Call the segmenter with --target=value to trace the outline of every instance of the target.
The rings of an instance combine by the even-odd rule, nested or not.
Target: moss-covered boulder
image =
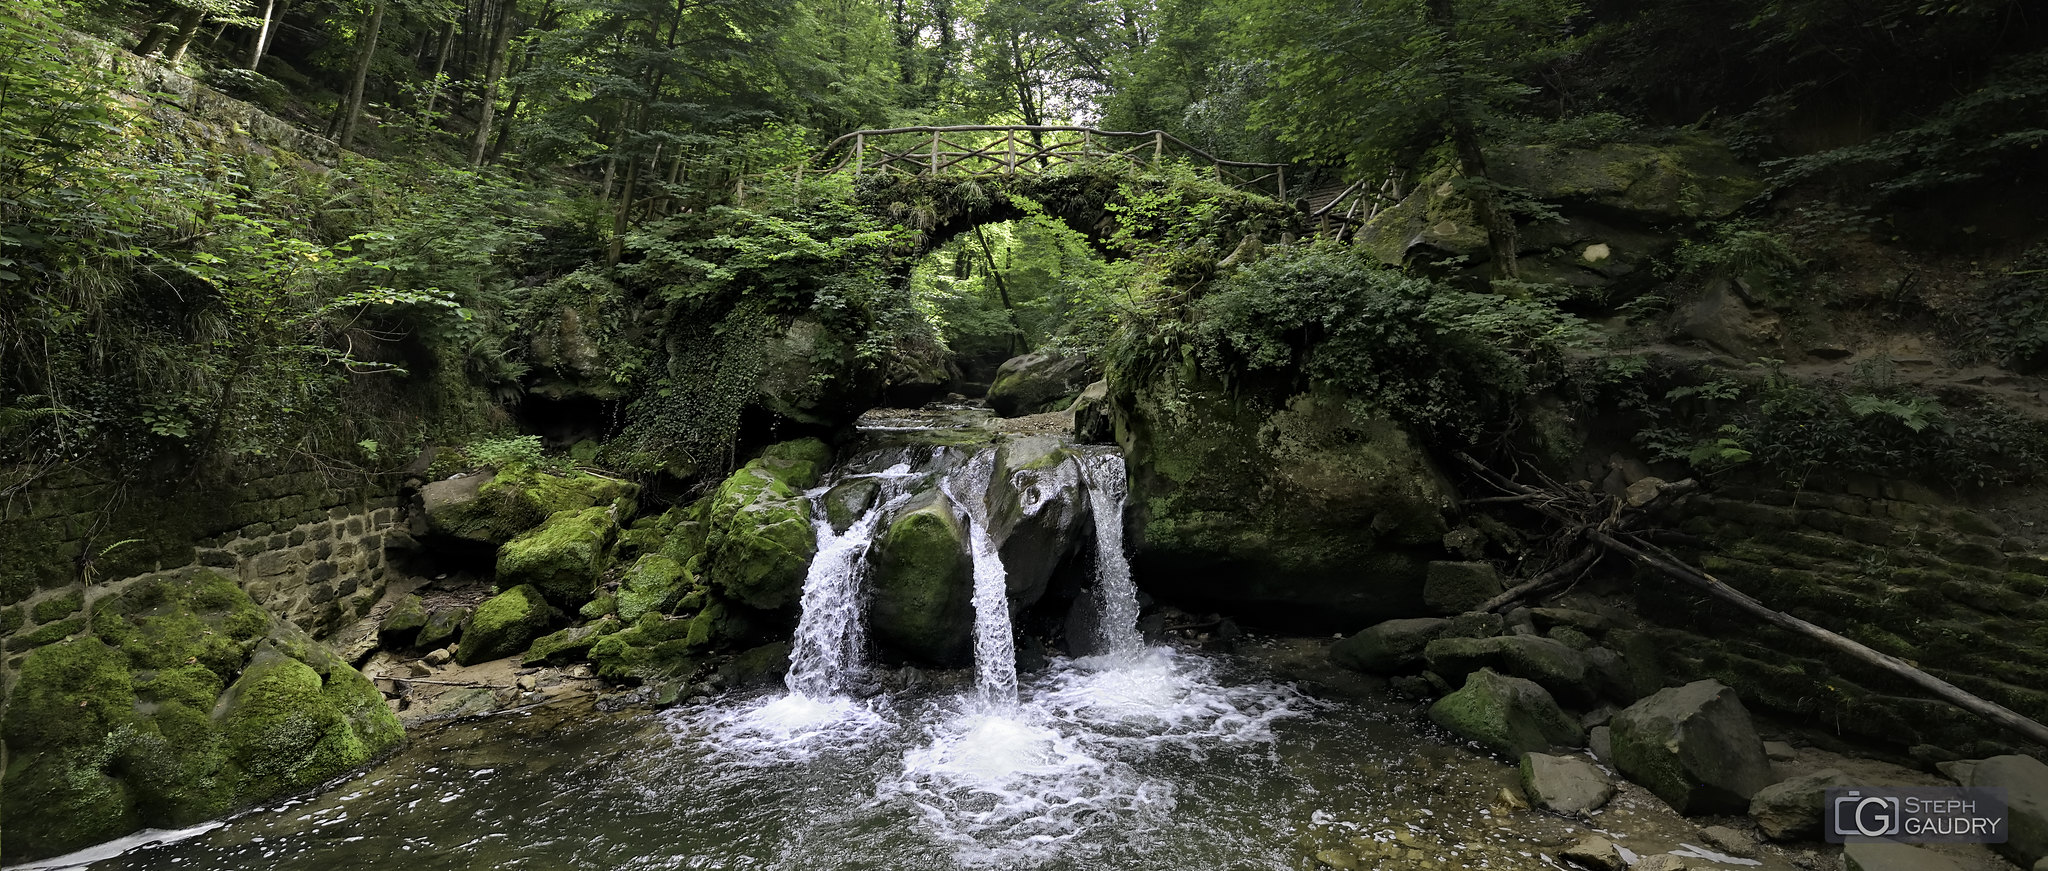
[[[775,445],[729,477],[700,509],[705,531],[702,566],[707,581],[733,600],[761,610],[777,610],[796,604],[816,544],[809,501],[803,490],[814,485],[830,459],[829,449],[813,438]]]
[[[521,653],[560,619],[560,614],[537,587],[520,584],[482,602],[471,615],[456,654],[456,660],[464,666]]]
[[[428,623],[430,615],[421,598],[413,594],[408,594],[400,599],[379,623],[377,632],[379,646],[389,650],[403,650],[412,646]]]
[[[1425,613],[1422,594],[1426,562],[1440,555],[1452,489],[1414,439],[1391,421],[1357,417],[1344,395],[1320,390],[1281,396],[1227,387],[1190,369],[1159,374],[1118,394],[1118,435],[1132,472],[1131,536],[1136,572],[1163,581],[1152,588],[1154,594],[1193,610],[1220,610],[1272,627],[1323,633]]]
[[[1407,618],[1382,622],[1331,645],[1330,656],[1333,662],[1346,668],[1367,673],[1396,674],[1416,669],[1422,665],[1424,647],[1450,627],[1451,621],[1444,618]]]
[[[1480,668],[1491,668],[1502,673],[1534,681],[1555,695],[1568,701],[1589,701],[1595,695],[1590,682],[1588,662],[1584,654],[1555,639],[1523,635],[1508,635],[1488,638],[1438,638],[1427,642],[1424,654],[1429,670],[1454,683]]]
[[[615,608],[619,619],[632,624],[643,614],[653,612],[672,612],[681,599],[696,586],[694,577],[684,566],[665,554],[655,553],[641,556],[622,575],[615,598]]]
[[[1099,373],[1084,357],[1044,353],[1032,353],[1012,358],[1001,364],[987,393],[987,403],[999,416],[1013,417],[1066,409],[1087,386],[1099,377]]]
[[[1659,691],[1617,714],[1610,723],[1615,766],[1623,775],[1649,789],[1683,814],[1744,813],[1757,793],[1772,782],[1772,768],[1747,711],[1732,689],[1716,681],[1705,680]]]
[[[1578,747],[1585,743],[1585,734],[1579,723],[1564,713],[1547,691],[1532,681],[1497,674],[1488,668],[1470,674],[1461,688],[1437,701],[1428,711],[1431,721],[1502,756],[1517,757],[1522,753],[1547,751],[1554,746]]]
[[[419,631],[413,642],[415,648],[421,650],[434,650],[458,641],[473,609],[465,606],[443,606],[431,610],[426,623]]]
[[[561,473],[524,467],[502,471],[474,473],[428,484],[420,489],[424,515],[431,533],[478,544],[499,545],[539,526],[555,514],[623,501],[630,506],[639,488],[628,482],[582,472]]]
[[[525,666],[550,665],[558,666],[588,658],[591,648],[602,638],[620,631],[626,627],[615,617],[608,616],[586,625],[564,629],[535,640],[522,657],[521,664]]]
[[[712,649],[747,638],[756,629],[747,617],[714,598],[692,617],[673,617],[655,612],[644,613],[630,628],[600,637],[590,648],[588,655],[602,677],[623,682],[649,682],[688,677],[707,662]]]
[[[922,661],[941,664],[963,664],[971,654],[973,572],[966,523],[935,489],[916,495],[880,536],[870,583],[869,628],[877,640]]]
[[[990,528],[1000,544],[998,549],[1007,573],[1007,594],[1014,608],[1027,608],[1042,599],[1059,565],[1075,556],[1092,537],[1092,522],[1078,459],[1064,439],[1045,436],[1010,437],[997,448],[987,494]]]
[[[598,506],[555,514],[539,527],[514,538],[498,549],[497,578],[500,587],[530,585],[538,589],[554,604],[573,611],[594,598],[597,582],[607,567],[617,530],[616,513],[612,506]]]
[[[67,639],[37,647],[21,658],[0,727],[10,756],[0,803],[8,828],[3,857],[10,863],[72,850],[146,826],[177,827],[214,817],[243,805],[312,786],[366,762],[404,740],[401,728],[372,683],[294,626],[271,618],[230,579],[212,571],[197,569],[138,580],[91,603],[89,622]]]

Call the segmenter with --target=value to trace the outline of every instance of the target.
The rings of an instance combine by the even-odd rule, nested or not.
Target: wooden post
[[[1276,168],[1276,174],[1277,180],[1276,185],[1278,193],[1278,197],[1284,204],[1286,200],[1285,169],[1284,165]]]
[[[932,135],[932,140],[930,156],[930,172],[935,178],[939,173],[939,155],[941,135],[936,129]]]
[[[1006,174],[1014,176],[1017,167],[1016,152],[1016,129],[1005,130],[1006,146]]]
[[[856,134],[855,140],[854,171],[856,181],[863,170],[864,150],[864,134]]]
[[[1156,167],[1163,160],[1163,131],[1155,131],[1155,146],[1154,163]]]
[[[1092,149],[1092,132],[1084,129],[1081,156],[1084,160],[1090,156]]]

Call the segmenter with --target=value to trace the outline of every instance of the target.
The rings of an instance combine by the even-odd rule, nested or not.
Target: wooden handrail
[[[906,134],[939,134],[955,132],[1027,132],[1041,133],[1054,132],[1076,132],[1084,134],[1084,146],[1095,136],[1152,139],[1155,145],[1155,157],[1163,155],[1164,146],[1167,142],[1215,164],[1234,167],[1281,168],[1287,164],[1234,161],[1218,158],[1162,130],[1135,131],[1109,131],[1084,126],[1062,125],[953,125],[949,126],[922,126],[861,130],[842,135],[829,142],[820,153],[826,156],[850,138],[863,145],[866,137]],[[836,171],[853,159],[855,155],[850,155],[828,171]]]

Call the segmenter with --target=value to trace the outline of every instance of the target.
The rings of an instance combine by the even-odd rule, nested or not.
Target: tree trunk
[[[160,21],[153,24],[150,29],[134,49],[134,53],[140,56],[149,56],[158,50],[173,31],[173,27],[170,22]]]
[[[1457,55],[1458,29],[1453,0],[1430,0],[1427,7],[1429,18],[1444,42],[1445,91],[1448,102],[1446,124],[1464,176],[1472,181],[1466,185],[1466,194],[1473,204],[1474,217],[1486,231],[1496,279],[1512,279],[1518,276],[1516,257],[1517,240],[1513,220],[1499,210],[1471,109],[1466,104],[1471,101],[1464,93],[1465,70],[1463,60]]]
[[[177,34],[166,56],[167,62],[174,65],[180,63],[193,40],[203,19],[203,13],[197,10],[186,10],[178,18]]]
[[[999,292],[1000,301],[1004,308],[1011,327],[1009,353],[1014,357],[1022,352],[1022,331],[1002,273],[993,259],[992,252],[981,226],[976,224],[975,232],[991,277]]]
[[[375,0],[364,35],[364,42],[354,73],[337,140],[342,149],[350,148],[358,126],[363,106],[368,71],[374,59],[376,45],[386,9],[389,0]]]
[[[504,74],[513,24],[517,11],[517,0],[505,0],[493,35],[478,122],[469,160],[471,167],[483,166],[492,127],[498,86]]]
[[[431,119],[441,91],[443,75],[448,57],[452,50],[456,24],[452,18],[444,27],[436,58],[436,64],[430,82],[422,112],[422,119]]]
[[[267,50],[274,17],[277,13],[277,0],[265,0],[263,7],[261,20],[252,36],[244,68],[253,71],[257,70]]]

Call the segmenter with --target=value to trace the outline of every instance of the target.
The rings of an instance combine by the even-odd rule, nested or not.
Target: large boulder
[[[476,544],[499,545],[539,526],[556,513],[612,504],[624,498],[629,506],[638,489],[631,483],[581,472],[560,473],[525,467],[472,473],[426,484],[419,492],[429,532]]]
[[[1586,739],[1580,724],[1561,710],[1548,692],[1534,682],[1502,675],[1483,668],[1467,677],[1462,688],[1436,701],[1427,712],[1433,722],[1496,753],[1512,757],[1529,752],[1549,751],[1554,746],[1580,747]]]
[[[1154,594],[1192,610],[1231,612],[1250,622],[1301,632],[1334,632],[1426,612],[1422,598],[1425,566],[1440,550],[1453,490],[1414,439],[1390,420],[1359,418],[1344,395],[1319,389],[1275,400],[1257,391],[1234,390],[1192,370],[1161,374],[1119,399],[1118,435],[1132,472],[1130,533],[1136,573],[1172,581],[1155,585]]]
[[[1391,620],[1376,624],[1332,645],[1329,656],[1338,665],[1357,671],[1380,674],[1394,674],[1411,671],[1423,664],[1423,652],[1426,645],[1449,628],[1452,621],[1444,618],[1427,617]]]
[[[615,598],[615,610],[620,619],[630,624],[648,612],[671,612],[695,586],[695,579],[685,566],[666,554],[650,553],[640,557],[622,575]]]
[[[612,506],[599,506],[557,513],[540,526],[513,539],[499,549],[495,575],[501,587],[533,586],[558,606],[573,612],[594,597],[597,582],[608,567],[611,547],[619,529]]]
[[[1430,670],[1454,683],[1479,668],[1491,668],[1507,674],[1532,680],[1556,695],[1576,702],[1591,699],[1586,656],[1563,643],[1549,638],[1525,635],[1507,635],[1487,638],[1437,638],[1426,643],[1423,654]]]
[[[705,580],[732,600],[757,609],[776,610],[797,604],[816,543],[809,502],[803,491],[815,484],[830,459],[830,450],[815,438],[775,445],[729,477],[701,508],[705,534],[702,563]]]
[[[1005,418],[1066,409],[1074,400],[1099,374],[1084,357],[1039,353],[1031,353],[1010,359],[1000,366],[986,396],[989,407]]]
[[[1825,769],[1778,782],[1759,790],[1751,800],[1749,814],[1765,837],[1775,840],[1816,839],[1822,835],[1826,789],[1856,786],[1843,772],[1833,769]]]
[[[919,659],[937,664],[959,664],[968,660],[973,622],[973,570],[965,519],[959,516],[949,501],[934,489],[916,496],[879,536],[870,587],[869,626],[877,640]]]
[[[999,552],[1007,573],[1008,596],[1014,608],[1027,608],[1042,598],[1059,564],[1075,555],[1091,535],[1090,516],[1078,460],[1062,439],[1046,436],[1027,436],[1008,439],[997,448],[987,495],[991,532],[1000,543]]]
[[[1993,845],[1993,849],[2022,867],[2032,867],[2048,858],[2048,766],[2031,756],[2005,755],[1981,760],[1944,763],[1940,767],[1942,772],[1965,787],[1994,787],[2006,789],[2010,835],[2005,843]]]
[[[403,741],[403,730],[372,683],[299,629],[264,612],[233,580],[209,570],[191,569],[140,580],[100,594],[69,636],[21,652],[0,728],[11,759],[0,806],[8,825],[4,857],[9,864],[70,851],[145,827],[176,828],[213,818],[250,803],[308,789],[364,763]]]
[[[464,666],[522,653],[537,639],[544,635],[562,617],[537,587],[520,584],[482,602],[471,616],[457,651],[456,660]]]
[[[1616,766],[1624,776],[1646,787],[1683,814],[1745,813],[1755,795],[1772,781],[1770,764],[1748,713],[1732,689],[1716,681],[1705,680],[1657,692],[1617,714],[1610,723],[1612,748]]]
[[[1588,761],[1578,756],[1561,756],[1531,752],[1522,755],[1519,767],[1520,782],[1531,803],[1538,808],[1565,815],[1584,815],[1602,807],[1615,793],[1614,785],[1605,773]]]
[[[1504,588],[1493,565],[1482,562],[1435,561],[1428,564],[1425,576],[1424,601],[1434,612],[1441,614],[1456,614],[1476,609],[1502,592]]]
[[[429,614],[421,598],[413,594],[407,594],[396,603],[380,622],[377,631],[378,642],[381,647],[391,650],[401,650],[411,647],[428,621]]]

